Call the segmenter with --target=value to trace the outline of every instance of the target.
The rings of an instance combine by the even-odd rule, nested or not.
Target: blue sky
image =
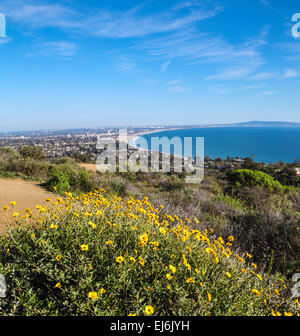
[[[6,38],[0,38],[0,113],[1,119],[0,130],[33,129],[138,125],[224,123],[254,120],[283,120],[300,122],[299,104],[300,76],[300,39],[291,35],[293,13],[300,13],[300,0],[181,0],[151,0],[145,1],[127,0],[92,0],[87,2],[70,0],[0,0],[0,12],[6,16]]]

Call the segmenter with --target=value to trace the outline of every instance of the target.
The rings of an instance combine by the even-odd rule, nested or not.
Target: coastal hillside
[[[206,177],[201,184],[189,185],[185,183],[185,173],[139,173],[99,174],[89,165],[80,166],[74,160],[67,158],[51,162],[31,157],[24,157],[16,151],[2,149],[0,163],[2,180],[18,178],[34,181],[48,193],[47,199],[41,199],[34,207],[19,211],[16,199],[6,199],[5,204],[1,204],[1,212],[9,216],[5,233],[0,237],[0,273],[5,275],[7,284],[6,299],[0,301],[1,312],[5,315],[158,315],[232,315],[282,316],[299,315],[300,302],[290,294],[295,284],[292,277],[299,270],[300,252],[299,228],[300,214],[300,195],[297,186],[299,182],[294,165],[281,165],[267,166],[248,160],[227,162],[228,167],[224,170],[225,162],[207,160]]]

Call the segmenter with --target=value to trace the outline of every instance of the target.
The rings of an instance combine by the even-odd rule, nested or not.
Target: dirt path
[[[19,179],[0,179],[0,233],[5,231],[5,223],[7,219],[7,215],[10,219],[14,212],[20,212],[25,210],[30,207],[34,212],[36,204],[42,204],[47,198],[52,197],[53,199],[53,194],[49,193],[42,188],[36,183],[26,181]],[[14,201],[18,204],[13,208],[8,204],[12,201]],[[6,213],[3,208],[5,206],[9,206],[10,208]]]
[[[82,163],[80,163],[79,166],[86,169],[87,170],[95,172],[97,171],[97,168],[96,164]]]

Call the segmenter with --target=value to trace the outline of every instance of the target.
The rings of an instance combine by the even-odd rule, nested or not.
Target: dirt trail
[[[52,197],[53,199],[53,194],[49,193],[42,188],[36,183],[26,181],[19,179],[0,179],[0,233],[5,232],[5,223],[7,219],[7,215],[10,219],[14,212],[21,212],[27,209],[27,208],[31,208],[34,212],[36,204],[42,204],[47,198]],[[18,204],[13,208],[8,204],[12,201],[14,201]],[[3,207],[8,205],[10,207],[10,211],[4,212]]]
[[[80,163],[79,166],[86,169],[87,170],[95,172],[97,171],[97,168],[96,164],[82,163]]]

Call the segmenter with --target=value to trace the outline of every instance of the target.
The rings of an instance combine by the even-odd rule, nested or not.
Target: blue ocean
[[[166,137],[170,139],[174,137],[180,137],[182,141],[186,137],[190,137],[195,140],[198,137],[204,137],[204,145],[205,151],[204,155],[214,159],[217,158],[237,157],[241,158],[250,157],[256,162],[273,163],[280,161],[287,163],[291,163],[300,158],[300,127],[211,127],[207,128],[195,128],[189,129],[171,130],[144,135],[143,138],[147,140],[150,149],[151,137]],[[172,146],[170,152],[173,154],[179,154],[173,152]],[[195,156],[195,150],[192,155]]]

